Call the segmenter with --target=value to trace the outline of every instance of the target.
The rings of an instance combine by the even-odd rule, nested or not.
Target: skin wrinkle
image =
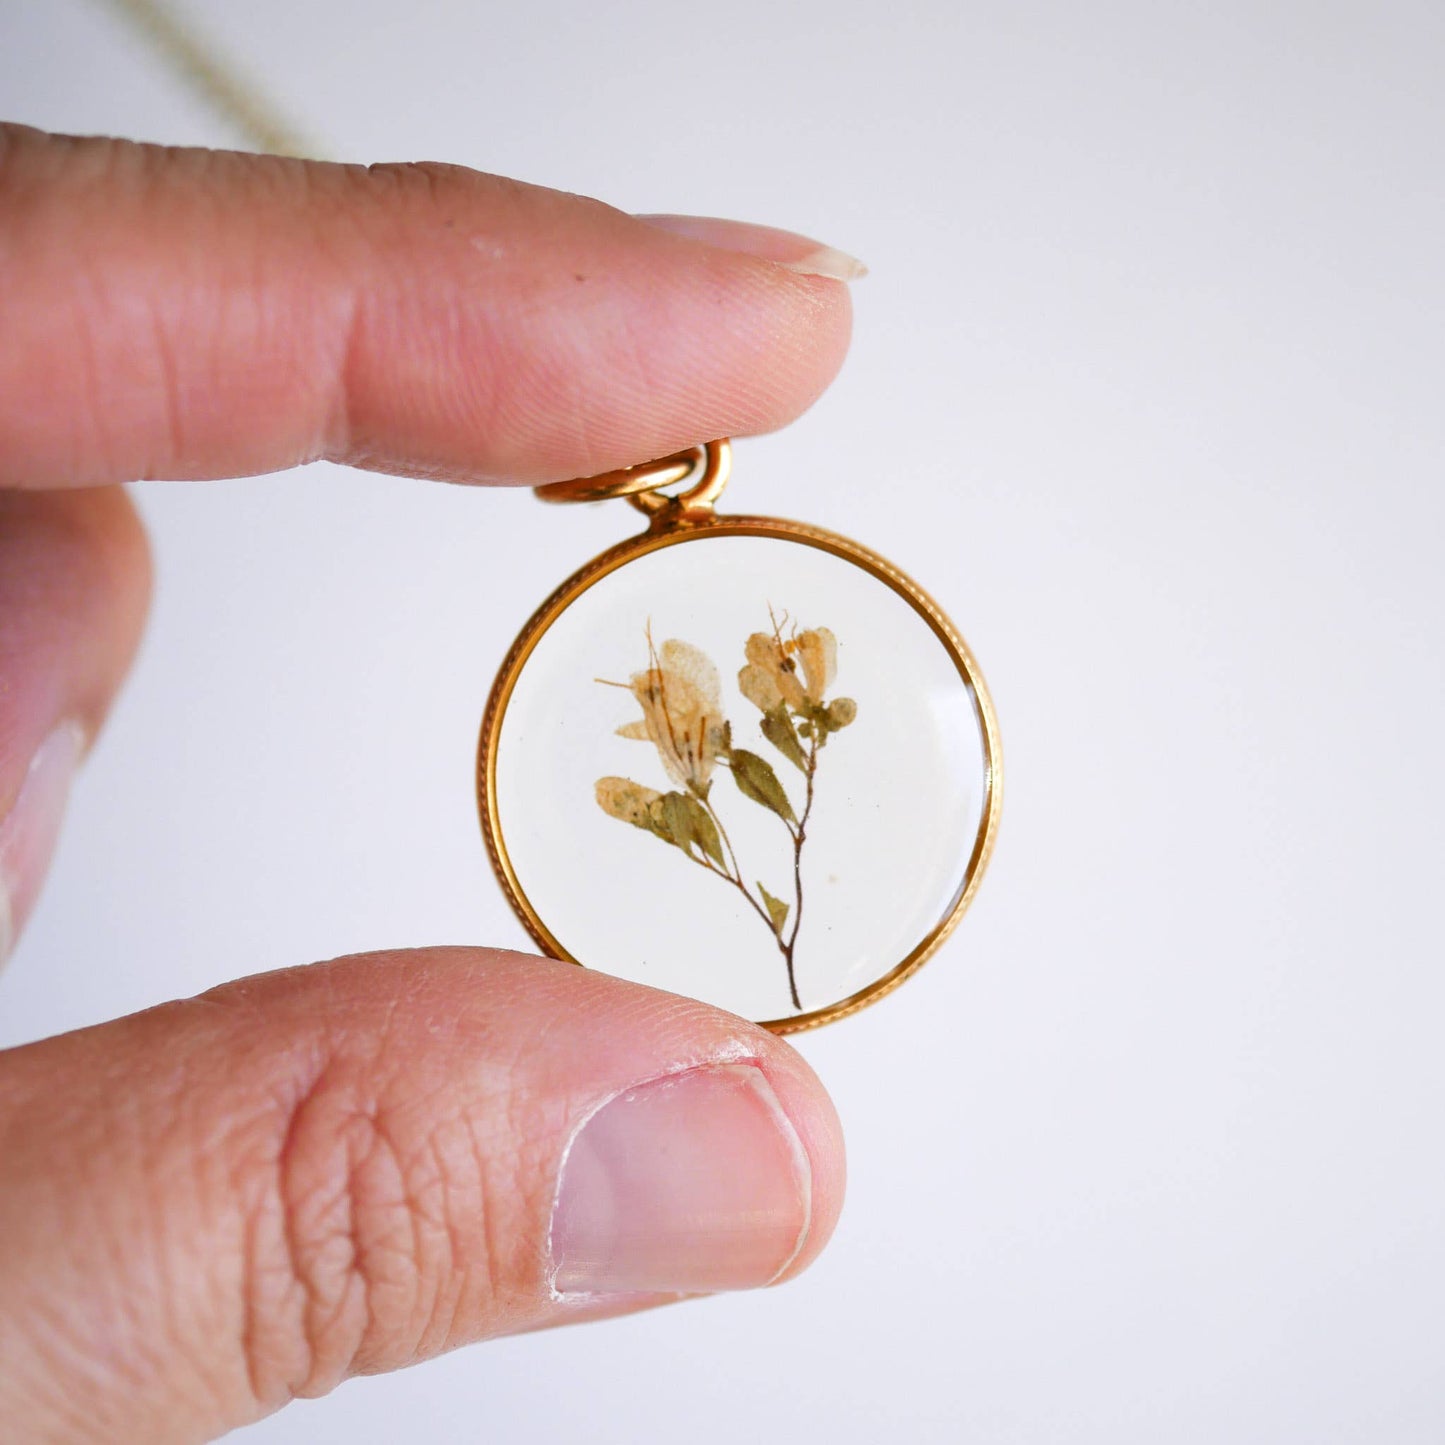
[[[374,1107],[357,1107],[336,1129],[334,1151],[343,1162],[338,1177],[326,1178],[315,1194],[298,1194],[291,1205],[298,1218],[304,1204],[318,1204],[316,1224],[294,1230],[302,1250],[309,1305],[306,1328],[312,1369],[296,1387],[296,1394],[310,1398],[327,1392],[351,1373],[364,1348],[367,1324],[377,1312],[375,1253],[366,1232],[373,1227],[369,1202],[371,1166],[378,1155],[385,1156],[387,1143],[380,1133]]]
[[[412,1295],[409,1332],[420,1347],[438,1310],[443,1281],[448,1280],[453,1261],[458,1258],[448,1200],[449,1152],[441,1142],[447,1121],[443,1110],[435,1120],[425,1102],[407,1101],[404,1112],[422,1119],[420,1136],[412,1150],[403,1152],[400,1139],[390,1140],[399,1164],[407,1215],[411,1227]],[[389,1128],[383,1114],[378,1127]]]
[[[248,1315],[246,1366],[255,1399],[264,1412],[272,1411],[297,1393],[297,1383],[314,1373],[314,1344],[308,1328],[308,1316],[311,1309],[311,1287],[302,1266],[294,1211],[289,1201],[287,1184],[307,1101],[314,1098],[329,1066],[323,1063],[299,1089],[285,1109],[279,1146],[261,1195],[266,1209],[277,1222],[282,1255],[277,1264],[288,1287],[282,1293],[295,1301],[295,1309],[288,1333],[300,1363],[292,1366],[269,1389],[259,1352],[262,1346],[271,1344],[280,1333],[275,1322],[268,1325],[267,1306],[259,1301],[258,1285],[265,1276],[255,1272],[247,1279]]]
[[[158,308],[153,306],[150,313],[152,343],[156,360],[157,392],[162,398],[162,434],[169,448],[164,461],[142,468],[147,475],[164,471],[169,463],[186,454],[184,423],[186,409],[182,403],[182,383],[177,356],[168,336],[165,320]]]
[[[366,1112],[357,1116],[356,1133],[362,1137],[356,1163],[348,1175],[346,1195],[350,1203],[352,1268],[361,1301],[355,1347],[348,1352],[334,1379],[336,1383],[350,1375],[367,1372],[379,1335],[403,1342],[415,1339],[414,1324],[419,1284],[430,1264],[423,1245],[424,1221],[419,1212],[410,1161],[404,1160],[386,1108],[372,1101]],[[404,1342],[396,1351],[404,1358],[414,1354],[414,1344],[408,1349]]]
[[[359,292],[353,287],[346,296],[340,330],[341,339],[325,372],[330,399],[314,448],[316,457],[335,461],[354,453],[360,461],[352,415],[351,397],[359,361],[364,321],[364,303]]]
[[[505,1180],[498,1197],[519,1199],[523,1217],[534,1222],[547,1217],[538,1210],[542,1190],[538,1187],[545,1163],[554,1157],[559,1130],[554,1116],[570,1114],[570,1107],[557,1100],[534,1098],[529,1091],[510,1086],[504,1094],[505,1130],[510,1147],[503,1153],[491,1155],[503,1165]],[[507,1282],[500,1299],[518,1299],[517,1278],[527,1278],[528,1303],[535,1294],[537,1276],[517,1269],[517,1256],[526,1254],[530,1263],[537,1251],[525,1247],[535,1234],[513,1230],[506,1240],[494,1227],[488,1239],[487,1257],[510,1262],[511,1268],[501,1272]]]
[[[430,1286],[418,1304],[416,1330],[417,1347],[411,1358],[417,1358],[441,1346],[456,1323],[460,1295],[454,1275],[465,1255],[458,1236],[462,1214],[458,1208],[452,1183],[452,1170],[446,1166],[452,1153],[441,1144],[442,1125],[426,1138],[429,1191],[438,1197],[440,1206],[426,1216],[433,1229],[439,1251],[429,1276]],[[444,1307],[450,1307],[451,1327],[439,1327],[439,1321]]]
[[[99,279],[83,266],[76,269],[73,282],[76,293],[90,292],[89,303],[77,306],[73,301],[62,314],[75,329],[69,353],[78,361],[82,384],[80,402],[73,408],[71,453],[66,462],[67,471],[82,473],[86,452],[92,452],[100,458],[103,467],[116,467],[120,452],[105,422],[103,367],[94,328],[86,322],[87,315],[102,310],[102,292]]]
[[[321,1193],[287,1190],[292,1237],[308,1296],[307,1333],[312,1368],[298,1388],[303,1395],[322,1392],[347,1374],[364,1347],[368,1323],[376,1312],[371,1174],[381,1161],[398,1165],[384,1120],[384,1111],[371,1087],[361,1088],[351,1077],[360,1062],[342,1054],[328,1073],[339,1081],[316,1090],[302,1109],[318,1118],[319,1142],[292,1151],[290,1176],[316,1172],[321,1180]],[[315,1213],[316,1221],[310,1241],[298,1221]],[[333,1091],[345,1106],[339,1119],[331,1121]],[[344,1339],[352,1313],[359,1319],[352,1339]],[[329,1292],[324,1287],[328,1270],[339,1276]],[[334,1154],[343,1167],[331,1170],[325,1161]],[[332,1333],[344,1336],[330,1347]],[[300,1126],[309,1134],[309,1117]],[[331,1356],[339,1363],[326,1368]],[[368,1073],[376,1055],[367,1060]]]
[[[241,1355],[250,1395],[263,1413],[271,1411],[291,1396],[287,1381],[305,1371],[264,1364],[262,1356],[285,1355],[284,1341],[304,1340],[304,1329],[288,1325],[288,1317],[304,1318],[306,1289],[294,1266],[294,1254],[285,1237],[289,1216],[283,1202],[282,1173],[303,1100],[316,1088],[328,1065],[324,1046],[318,1042],[291,1057],[291,1066],[278,1083],[266,1091],[265,1103],[258,1112],[260,1140],[254,1148],[237,1152],[227,1195],[246,1200],[243,1257]],[[219,1010],[223,1018],[234,1010],[250,1016],[258,1014],[251,989],[240,987],[201,995],[194,1003]],[[280,1297],[268,1305],[274,1279],[282,1281]],[[268,1329],[268,1316],[279,1322]]]
[[[480,1269],[485,1282],[487,1301],[501,1301],[505,1292],[505,1283],[501,1271],[501,1242],[500,1222],[488,1196],[487,1190],[483,1187],[479,1201],[478,1234],[481,1240]],[[479,1178],[486,1180],[489,1149],[479,1146],[475,1152],[480,1164],[481,1172]]]
[[[262,1278],[262,1252],[259,1239],[266,1216],[267,1200],[264,1192],[256,1191],[256,1198],[242,1205],[240,1319],[239,1345],[246,1386],[258,1407],[264,1409],[270,1393],[263,1381],[263,1372],[260,1362],[260,1331],[258,1321],[258,1286]],[[236,1193],[244,1198],[244,1192],[237,1188]]]
[[[66,1441],[104,1438],[90,1432],[103,1425],[84,1397],[89,1392],[76,1389],[77,1377],[99,1394],[106,1381],[96,1379],[93,1365],[85,1349],[76,1349],[65,1301],[42,1296],[28,1301],[25,1321],[28,1356],[41,1368],[29,1370],[22,1386],[38,1405],[39,1418],[59,1421],[65,1429],[55,1436]],[[18,1414],[26,1407],[23,1398],[13,1398],[8,1407]]]
[[[145,1080],[149,1098],[160,1102],[156,1117],[128,1116],[126,1136],[111,1138],[111,1154],[121,1152],[134,1174],[133,1193],[146,1199],[146,1211],[157,1220],[203,1216],[210,1193],[210,1147],[224,1148],[232,1127],[230,1118],[214,1121],[196,1108],[188,1087],[190,1071],[178,1060],[171,1067],[157,1066]],[[144,1331],[136,1295],[127,1294],[126,1305],[135,1322],[128,1333],[143,1354],[142,1378],[163,1378],[172,1352],[189,1357],[193,1367],[186,1380],[191,1394],[224,1395],[210,1377],[209,1358],[200,1338],[209,1322],[161,1305],[164,1330]],[[184,1277],[189,1265],[169,1247],[164,1229],[148,1231],[119,1231],[110,1248],[120,1257],[131,1256],[129,1274],[153,1285],[157,1301],[185,1299]],[[223,1215],[216,1255],[227,1258],[233,1250],[234,1219],[228,1209]],[[144,1266],[137,1271],[134,1257],[140,1251],[147,1256]]]
[[[478,1131],[478,1115],[491,1120],[491,1112],[463,1108],[455,1119],[465,1148],[457,1157],[465,1157],[474,1172],[464,1176],[476,1191],[470,1215],[449,1213],[448,1220],[454,1227],[448,1238],[456,1257],[472,1260],[476,1252],[467,1247],[467,1238],[478,1231],[463,1228],[460,1220],[470,1217],[479,1223],[482,1241],[481,1262],[485,1277],[485,1289],[478,1297],[492,1302],[479,1332],[487,1335],[496,1331],[495,1315],[510,1292],[499,1213],[489,1202],[492,1198],[521,1200],[521,1216],[528,1217],[526,1180],[528,1153],[526,1141],[536,1133],[535,1108],[529,1103],[523,1113],[515,1075],[508,1072],[508,1076],[494,1085],[505,1112],[501,1127],[491,1124],[490,1148]],[[459,1170],[448,1169],[444,1176],[449,1194],[459,1175]],[[458,1290],[457,1307],[466,1296]],[[499,1167],[506,1177],[497,1179]]]
[[[339,1292],[342,1298],[333,1302],[324,1298],[317,1277],[317,1259],[339,1235],[334,1225],[329,1239],[324,1224],[319,1238],[302,1218],[312,1212],[302,1206],[317,1203],[317,1197],[298,1187],[296,1177],[303,1165],[315,1165],[314,1148],[301,1145],[319,1101],[326,1098],[335,1064],[330,1062],[302,1092],[291,1112],[275,1167],[277,1200],[290,1278],[299,1286],[299,1311],[295,1321],[300,1365],[291,1377],[282,1381],[289,1397],[303,1397],[313,1392],[307,1386],[323,1374],[323,1359],[327,1353],[324,1327],[344,1305],[344,1297],[351,1282],[350,1266],[355,1257],[354,1243],[348,1241],[348,1231],[354,1227],[353,1212],[348,1199],[349,1169],[338,1178],[322,1172],[322,1186],[331,1192],[326,1204],[339,1202],[346,1215],[339,1231],[342,1247],[350,1250]]]
[[[334,284],[325,291],[322,309],[330,324],[318,326],[321,336],[315,371],[319,416],[306,452],[308,459],[340,460],[347,454],[353,432],[350,403],[351,381],[358,360],[365,301],[360,287],[354,281]],[[302,166],[298,171],[301,193],[310,202],[313,216],[307,235],[308,245],[334,276],[345,276],[347,255],[363,243],[352,228],[335,225],[325,190],[314,183],[314,172]],[[267,278],[258,253],[255,272],[250,280],[251,291],[259,293]]]
[[[443,1320],[440,1298],[429,1329],[422,1340],[416,1359],[424,1359],[447,1348],[448,1341],[462,1339],[461,1312],[464,1301],[475,1294],[475,1286],[470,1266],[465,1262],[466,1255],[458,1252],[457,1240],[452,1238],[452,1267],[447,1276],[453,1287],[447,1292],[448,1312]],[[454,1230],[460,1227],[461,1211],[451,1212],[451,1188],[447,1186],[448,1219],[455,1221]],[[474,1215],[478,1211],[475,1205],[471,1211]]]
[[[486,1298],[494,1302],[494,1311],[509,1293],[503,1268],[503,1238],[498,1211],[488,1205],[489,1192],[504,1199],[511,1193],[525,1193],[525,1141],[540,1134],[542,1150],[550,1153],[548,1130],[536,1128],[535,1104],[516,1087],[522,1054],[542,1052],[564,1016],[551,1012],[525,1037],[508,1038],[514,1052],[499,1059],[492,1047],[486,1054],[486,1093],[505,1110],[500,1129],[494,1123],[489,1131],[499,1136],[487,1149],[478,1133],[478,1119],[469,1111],[464,1111],[472,1158],[477,1162],[479,1187],[478,1210],[482,1246],[481,1257],[486,1279]],[[510,1175],[502,1189],[489,1191],[485,1186],[489,1174],[488,1159],[510,1160]],[[499,1140],[506,1140],[506,1148],[498,1149]]]

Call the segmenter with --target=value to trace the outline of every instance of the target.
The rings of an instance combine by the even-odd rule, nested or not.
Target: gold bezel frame
[[[985,758],[985,796],[981,822],[964,876],[949,911],[902,961],[879,979],[837,1003],[788,1018],[758,1021],[777,1035],[800,1032],[846,1017],[890,994],[936,953],[958,924],[973,899],[994,848],[1002,801],[1002,758],[997,718],[978,664],[950,619],[926,592],[885,558],[852,540],[810,525],[772,517],[709,515],[674,526],[651,529],[628,538],[601,553],[561,583],[528,620],[505,657],[491,691],[482,724],[477,754],[477,793],[482,832],[495,873],[510,904],[531,937],[550,957],[585,966],[553,936],[532,905],[513,869],[497,815],[496,770],[502,722],[516,682],[539,641],[562,613],[599,581],[627,564],[665,548],[722,536],[751,536],[780,539],[817,548],[860,567],[909,603],[941,642],[976,703],[981,723]]]

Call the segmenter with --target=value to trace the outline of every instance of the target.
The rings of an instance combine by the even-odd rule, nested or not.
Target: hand
[[[780,1039],[720,1011],[575,967],[502,951],[453,947],[352,957],[245,980],[193,999],[0,1054],[0,1427],[5,1440],[190,1441],[207,1439],[358,1373],[389,1370],[469,1341],[792,1277],[823,1248],[841,1205],[844,1154],[832,1105],[806,1064]],[[810,405],[840,365],[850,328],[846,259],[795,236],[722,222],[630,217],[594,202],[444,166],[342,167],[0,130],[0,954],[34,901],[74,767],[100,725],[136,645],[149,587],[146,543],[121,481],[268,472],[318,458],[459,482],[535,482],[619,467],[706,439],[778,427]]]

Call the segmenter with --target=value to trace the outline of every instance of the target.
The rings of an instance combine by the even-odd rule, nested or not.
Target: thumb
[[[431,949],[360,957],[253,978],[188,1001],[0,1054],[0,1395],[18,1439],[202,1441],[356,1374],[389,1370],[473,1340],[662,1303],[679,1295],[764,1285],[798,1272],[827,1241],[841,1204],[844,1159],[836,1116],[818,1081],[792,1048],[763,1030],[703,1005],[555,962],[478,949]]]

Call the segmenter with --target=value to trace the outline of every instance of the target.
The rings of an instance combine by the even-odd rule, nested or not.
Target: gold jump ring
[[[540,500],[551,503],[572,503],[624,497],[639,510],[654,518],[666,510],[680,517],[694,517],[711,511],[714,503],[726,485],[731,470],[731,447],[724,438],[649,462],[595,476],[570,479],[540,486],[534,490]],[[696,481],[676,496],[663,495],[662,490],[696,476]]]

